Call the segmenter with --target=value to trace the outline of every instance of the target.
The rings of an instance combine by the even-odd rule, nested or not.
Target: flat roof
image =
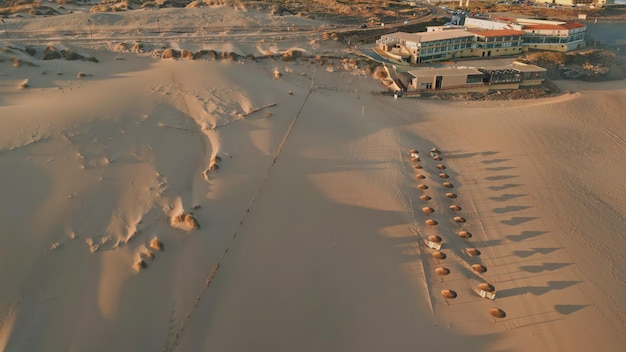
[[[462,29],[453,29],[451,30],[412,33],[402,32],[397,32],[389,34],[383,35],[381,37],[389,37],[393,38],[407,41],[420,42],[441,40],[458,38],[469,37],[473,37],[474,34]]]
[[[411,70],[407,72],[415,77],[422,77],[445,76],[463,76],[475,74],[478,75],[482,75],[483,73],[474,68],[462,67],[456,68],[426,68]]]
[[[490,71],[495,71],[516,70],[522,72],[539,72],[546,71],[546,69],[538,66],[527,64],[515,62],[509,65],[485,66],[481,67],[482,69]]]
[[[490,37],[513,36],[519,36],[524,35],[527,33],[525,32],[511,29],[489,30],[469,29],[468,31],[476,35],[484,37]]]

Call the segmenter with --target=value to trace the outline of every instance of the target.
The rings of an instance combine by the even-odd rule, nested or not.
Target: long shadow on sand
[[[485,160],[481,162],[484,164],[492,164],[504,162],[509,160],[511,159],[499,158],[501,159],[497,159]]]
[[[497,186],[489,186],[488,188],[493,191],[502,191],[508,189],[518,187],[523,185],[519,184],[514,184],[509,183],[505,184]]]
[[[530,206],[505,206],[507,207],[498,208],[494,208],[492,211],[495,213],[499,214],[503,214],[513,212],[521,211],[532,207]]]
[[[508,170],[516,168],[512,166],[498,166],[500,167],[495,167],[485,168],[485,170],[497,172],[498,171],[503,171]]]
[[[526,258],[531,256],[535,254],[543,254],[545,255],[553,252],[562,248],[532,248],[529,250],[523,250],[515,251],[511,252],[516,256],[522,258]]]
[[[555,305],[554,307],[557,312],[563,315],[568,315],[576,312],[584,308],[590,306],[588,305],[581,305],[565,304],[563,305]]]
[[[495,181],[511,179],[519,177],[520,176],[514,175],[502,175],[498,176],[491,176],[485,177],[485,180],[490,181]]]
[[[519,234],[513,235],[507,235],[504,237],[511,241],[515,242],[519,242],[532,238],[540,236],[548,232],[546,231],[523,231]]]
[[[538,296],[542,295],[554,290],[561,290],[572,286],[583,281],[548,281],[547,286],[528,286],[509,289],[499,290],[497,294],[499,298],[510,297],[529,293],[533,295]]]
[[[552,271],[560,269],[567,266],[571,265],[571,263],[544,263],[540,265],[531,265],[521,266],[520,269],[527,272],[534,273],[538,273],[546,271]]]
[[[535,217],[512,217],[512,218],[508,220],[504,220],[500,221],[502,224],[514,226],[534,220],[539,218]]]
[[[505,194],[498,196],[488,197],[488,199],[496,201],[502,202],[514,199],[520,197],[524,196],[524,194]]]

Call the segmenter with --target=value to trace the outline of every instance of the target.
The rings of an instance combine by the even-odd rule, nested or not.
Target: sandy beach
[[[104,29],[91,44],[57,40],[35,45],[37,52],[31,59],[24,54],[28,38],[0,42],[0,141],[0,351],[397,351],[437,349],[441,351],[619,351],[626,341],[626,196],[623,179],[626,172],[626,84],[622,81],[600,82],[556,81],[564,95],[536,100],[454,102],[376,95],[381,83],[339,61],[320,63],[314,56],[344,51],[341,43],[305,35],[273,39],[236,39],[210,43],[163,37],[163,45],[194,51],[205,49],[248,53],[275,52],[276,57],[253,61],[160,59],[149,52],[160,45],[148,40],[143,54],[118,49],[122,40]],[[220,7],[219,16],[232,23],[266,23],[263,14]],[[41,59],[46,44],[69,49],[99,62]],[[138,19],[117,13],[108,25],[122,31]],[[436,259],[427,244],[429,236],[439,236],[444,259]],[[496,289],[495,301],[477,295],[478,283],[489,283]],[[183,213],[197,220],[198,229],[171,222]],[[280,55],[296,50],[312,59],[284,60]],[[34,21],[23,25],[24,34],[50,23]],[[276,20],[308,25],[302,17],[286,16]],[[67,15],[56,26],[71,29],[73,16]],[[496,319],[489,309],[500,308],[507,316]],[[442,160],[434,160],[428,151],[438,148]],[[454,290],[457,298],[444,298],[442,290]],[[438,275],[436,268],[448,268],[449,275]],[[419,153],[419,161],[410,159],[413,148]],[[9,28],[18,31],[13,18]]]

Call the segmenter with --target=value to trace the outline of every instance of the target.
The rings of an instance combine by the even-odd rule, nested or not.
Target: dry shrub
[[[170,220],[170,224],[172,227],[186,231],[190,231],[195,229],[199,229],[200,227],[197,221],[194,216],[190,213],[183,213],[179,215],[173,216]]]
[[[194,58],[194,53],[188,50],[182,50],[180,54],[180,58],[182,59],[193,60]]]
[[[133,268],[137,271],[139,271],[146,268],[147,267],[147,263],[143,259],[139,258],[133,265]]]
[[[154,237],[149,243],[148,247],[154,250],[161,251],[162,251],[164,247],[163,243],[156,237]]]
[[[62,57],[60,52],[53,46],[47,46],[44,50],[42,60],[52,60],[59,59]]]
[[[118,43],[113,49],[114,51],[119,52],[124,52],[128,51],[128,47],[129,48],[127,43],[125,43],[121,42],[123,43]]]
[[[389,76],[387,71],[385,67],[381,66],[378,66],[374,71],[374,75],[373,73],[374,78],[379,79],[387,79]]]
[[[292,61],[297,59],[301,57],[302,55],[302,53],[300,51],[296,50],[289,50],[285,52],[284,52],[281,57],[282,61]]]
[[[175,59],[180,57],[180,52],[177,50],[170,48],[164,50],[161,56],[162,59]]]
[[[217,60],[217,52],[213,50],[200,50],[194,54],[194,58],[197,59],[203,59],[208,57],[211,60]]]
[[[131,52],[138,53],[143,53],[144,51],[144,47],[143,43],[139,42],[135,42],[132,47],[131,50]]]
[[[108,6],[104,4],[96,4],[98,5],[94,5],[90,10],[90,13],[109,12],[112,9]]]

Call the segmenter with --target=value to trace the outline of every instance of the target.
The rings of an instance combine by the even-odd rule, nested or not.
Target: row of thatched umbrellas
[[[432,254],[437,261],[446,259],[446,254],[440,251],[442,240],[441,236],[432,235],[428,237],[428,246],[437,250]],[[449,175],[443,171],[447,168],[444,164],[440,163],[435,166],[439,171],[438,177],[446,181],[442,182],[442,186],[449,189],[455,188],[452,182],[448,181]],[[419,163],[421,160],[418,150],[413,149],[409,151],[414,170],[419,170],[423,168]],[[504,318],[507,314],[500,308],[493,307],[489,309],[489,314],[496,318]],[[443,289],[440,294],[446,299],[446,304],[448,299],[454,299],[458,296],[456,291],[449,289]],[[444,160],[439,149],[433,148],[429,153],[432,159],[436,161]],[[479,289],[486,292],[495,292],[495,287],[489,283],[483,282],[478,285]],[[450,274],[450,269],[443,267],[437,267],[434,272],[442,277]],[[472,269],[478,273],[483,273],[488,270],[483,264],[473,264]],[[481,255],[481,253],[477,248],[465,248],[466,253],[473,257]],[[468,230],[461,230],[457,233],[460,238],[470,239],[472,235]],[[453,216],[453,222],[460,224],[466,223],[466,219],[461,216]],[[434,213],[435,211],[432,207],[426,206],[422,208],[422,212],[429,215]],[[438,222],[430,218],[424,221],[427,226],[437,226]],[[451,191],[445,194],[446,198],[453,199],[457,198],[457,194]],[[453,211],[460,211],[461,207],[453,203],[449,208]],[[430,201],[431,197],[423,193],[419,198],[424,201]],[[419,183],[417,188],[423,190],[430,188],[423,183]],[[415,177],[419,181],[426,178],[424,175],[418,172]]]

